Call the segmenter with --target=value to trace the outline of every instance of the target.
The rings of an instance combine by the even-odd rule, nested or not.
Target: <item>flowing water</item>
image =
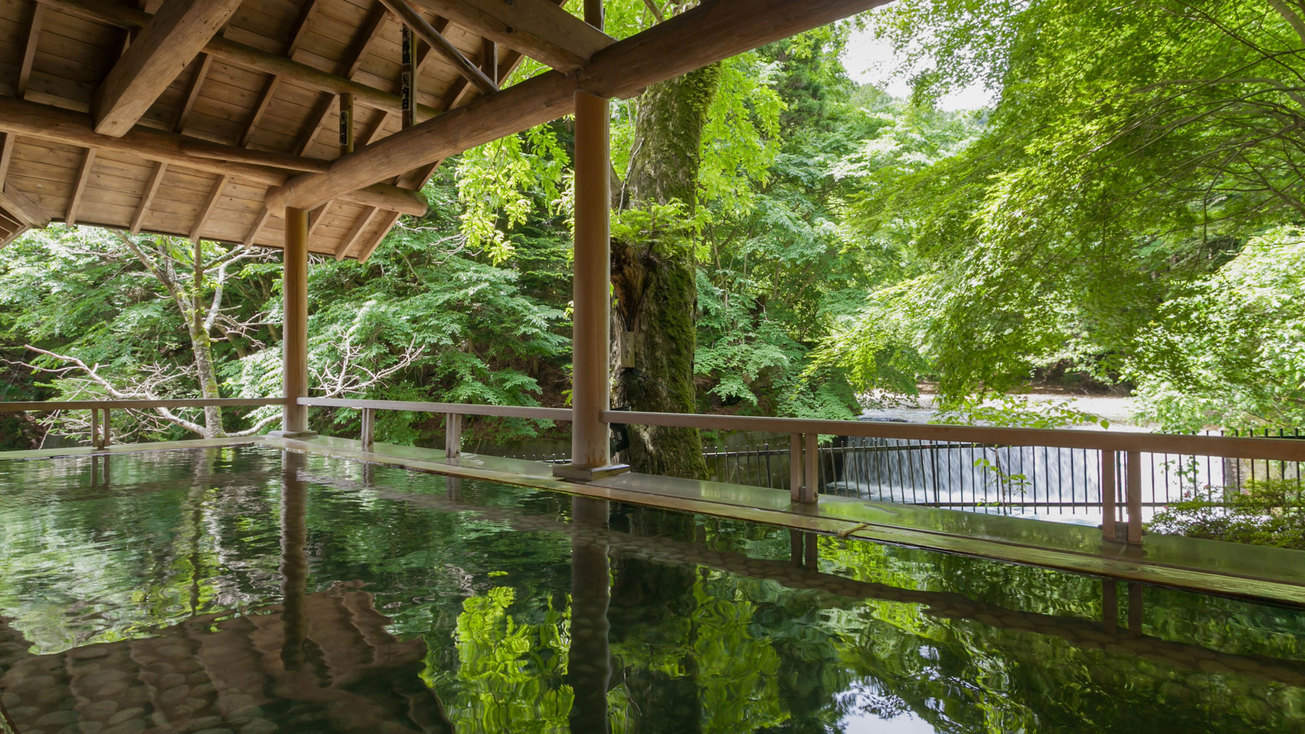
[[[604,502],[333,459],[250,447],[0,463],[0,732],[313,732],[504,731],[643,732],[1284,732],[1305,730],[1305,611],[987,561]]]

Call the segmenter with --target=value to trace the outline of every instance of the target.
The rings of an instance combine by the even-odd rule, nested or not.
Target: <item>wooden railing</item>
[[[158,408],[253,407],[288,404],[286,398],[226,398],[220,399],[123,400],[46,401],[0,402],[0,413],[74,411],[89,410],[91,418],[91,443],[95,449],[105,449],[111,442],[110,411],[114,409],[129,410],[148,410]]]
[[[1305,462],[1305,441],[1295,439],[1181,435],[1085,430],[1060,430],[969,426],[617,411],[602,411],[602,420],[611,425],[645,425],[788,434],[790,438],[790,484],[792,501],[811,504],[818,500],[817,446],[820,434],[909,440],[968,442],[993,446],[1038,446],[1095,450],[1100,452],[1104,536],[1115,539],[1119,517],[1118,496],[1122,495],[1127,542],[1140,543],[1142,532],[1142,453],[1160,453]],[[298,405],[357,409],[362,412],[362,444],[368,451],[374,447],[376,411],[387,410],[443,414],[446,421],[445,449],[448,457],[460,455],[463,417],[468,415],[570,422],[573,416],[569,409],[405,401],[332,398],[298,398]],[[92,418],[92,445],[102,449],[110,444],[109,411],[116,409],[231,407],[256,407],[287,404],[283,398],[221,399],[47,401],[0,403],[0,413],[89,410]],[[1122,465],[1122,478],[1115,470]]]
[[[452,458],[461,454],[462,416],[469,415],[522,418],[553,421],[571,421],[572,413],[569,409],[534,407],[500,406],[468,404],[382,400],[363,400],[332,398],[299,398],[298,404],[311,407],[335,407],[362,410],[361,441],[365,450],[371,450],[374,445],[374,423],[376,411],[381,410],[443,414],[446,422],[445,445],[446,456]]]
[[[1103,519],[1102,530],[1106,539],[1117,539],[1119,516],[1118,498],[1122,493],[1126,542],[1140,544],[1142,535],[1142,453],[1157,453],[1305,462],[1305,441],[1288,439],[1182,435],[1090,430],[1064,430],[737,416],[615,411],[602,411],[602,420],[611,425],[643,425],[789,434],[791,499],[797,503],[815,503],[818,499],[817,445],[820,434],[909,440],[967,442],[992,446],[1039,446],[1100,451]],[[300,405],[359,409],[363,411],[363,445],[372,448],[375,410],[397,410],[445,414],[447,422],[446,449],[450,457],[460,454],[461,416],[470,415],[526,418],[559,421],[571,420],[571,411],[564,409],[397,401],[300,398]],[[1116,466],[1122,466],[1122,477],[1117,476]]]

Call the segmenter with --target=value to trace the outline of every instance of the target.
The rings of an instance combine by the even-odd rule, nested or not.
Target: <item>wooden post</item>
[[[416,110],[415,36],[409,27],[405,24],[402,28],[401,45],[401,124],[404,129],[411,127],[415,124]]]
[[[561,470],[560,476],[580,479],[593,478],[593,471],[608,469],[611,462],[608,425],[601,419],[601,412],[610,408],[610,189],[609,100],[583,92],[575,92],[575,213],[573,301],[572,449],[570,466]],[[586,20],[592,25],[603,25],[600,3],[588,2],[586,6]]]
[[[462,415],[454,413],[448,413],[446,416],[446,425],[445,446],[446,458],[456,458],[460,456],[461,450]]]
[[[374,429],[375,409],[369,408],[362,408],[361,440],[362,448],[367,451],[373,450],[374,444]]]
[[[1099,476],[1102,507],[1102,531],[1103,539],[1108,542],[1113,542],[1117,541],[1116,528],[1117,511],[1116,502],[1117,485],[1116,480],[1116,467],[1117,455],[1115,451],[1102,450]]]
[[[1106,632],[1110,634],[1116,634],[1118,630],[1118,587],[1115,579],[1107,578],[1102,580],[1102,609],[1103,625]]]
[[[803,486],[803,462],[802,458],[803,434],[795,434],[790,435],[790,454],[789,458],[790,470],[790,496],[792,502],[801,502]]]
[[[1125,496],[1128,518],[1128,524],[1127,539],[1129,544],[1140,544],[1142,540],[1142,518],[1141,461],[1141,454],[1137,451],[1128,451],[1126,462],[1126,473]]]
[[[99,409],[95,407],[90,408],[91,420],[91,434],[90,436],[92,448],[102,448],[99,444],[100,437],[99,424]]]
[[[815,504],[818,500],[819,479],[818,462],[818,433],[807,433],[805,437],[804,468],[804,484],[801,502],[808,504]]]
[[[339,139],[341,155],[352,153],[355,146],[354,123],[354,104],[355,98],[354,94],[345,92],[340,95],[339,125]]]
[[[283,283],[284,311],[283,344],[283,373],[284,395],[289,402],[307,396],[308,380],[307,357],[307,259],[308,213],[305,209],[287,208],[285,212],[285,247],[283,253]],[[306,406],[288,402],[283,410],[282,430],[288,434],[308,432]]]
[[[102,435],[100,448],[107,448],[111,442],[111,429],[110,408],[103,408],[103,418]]]
[[[1143,631],[1143,585],[1131,582],[1128,585],[1128,623],[1130,635],[1141,636]]]

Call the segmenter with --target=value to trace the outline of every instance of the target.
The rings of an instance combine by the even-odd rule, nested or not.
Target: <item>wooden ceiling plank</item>
[[[23,56],[21,61],[15,94],[20,99],[25,97],[29,86],[37,49],[40,32],[43,21],[44,7],[41,3],[37,3],[34,7]]]
[[[247,247],[253,244],[262,229],[270,217],[271,213],[270,209],[264,205],[242,241],[241,245]]]
[[[165,161],[157,163],[130,225],[130,233],[134,235],[140,232],[145,218],[156,194],[166,173],[168,165]]]
[[[502,0],[413,0],[416,5],[507,47],[515,49],[560,71],[572,71],[581,67],[599,50],[613,43],[614,39],[547,0],[515,0],[509,3]]]
[[[94,94],[92,106],[96,132],[117,137],[129,131],[159,97],[217,34],[239,7],[242,0],[167,0],[145,25],[127,50],[109,72]]]
[[[178,133],[184,132],[187,122],[197,100],[204,81],[207,76],[212,63],[212,56],[205,54],[200,54],[199,63],[187,86],[185,101],[179,111],[174,121],[173,130]]]
[[[552,71],[476,100],[359,149],[334,161],[328,174],[306,174],[294,177],[281,187],[269,191],[267,201],[274,208],[292,206],[308,209],[345,192],[411,170],[414,164],[433,163],[476,146],[547,122],[573,111],[576,90],[602,97],[619,97],[723,59],[881,4],[889,0],[807,0],[798,4],[789,0],[719,0],[696,6],[678,16],[600,50],[586,67],[573,75]]]
[[[66,224],[72,227],[76,222],[76,215],[89,182],[96,155],[96,149],[90,148],[86,153],[81,166],[76,183],[69,202],[65,219]]]
[[[363,210],[353,226],[347,234],[343,237],[334,254],[335,260],[342,261],[363,231],[372,220],[378,210],[369,206]]]
[[[190,232],[189,239],[193,242],[198,242],[202,232],[213,212],[221,196],[229,181],[229,176],[220,176],[213,186],[211,191],[202,208],[194,226]]]
[[[221,62],[244,69],[266,74],[277,75],[308,87],[336,94],[353,92],[360,104],[373,108],[400,111],[401,100],[397,96],[287,58],[217,36],[213,38],[201,50]],[[141,28],[150,21],[152,15],[131,7],[103,0],[42,0],[43,4],[69,14],[96,22],[129,29]],[[421,105],[418,112],[427,117],[437,114],[435,110]]]
[[[240,160],[285,161],[285,155],[219,145],[179,135],[139,127],[119,138],[96,134],[90,127],[90,118],[86,115],[34,103],[0,97],[0,131],[73,146],[119,152],[156,162],[164,162],[184,168],[222,175],[267,186],[277,186],[287,181],[287,172],[277,167],[247,163]],[[339,198],[350,203],[419,215],[426,211],[426,203],[414,192],[383,185],[345,194]]]
[[[419,38],[446,58],[454,67],[460,75],[487,93],[497,90],[497,84],[492,80],[479,68],[468,59],[421,15],[403,0],[379,0],[382,4],[402,20]]]
[[[17,216],[25,225],[38,228],[47,225],[50,221],[50,217],[46,215],[40,204],[10,184],[4,184],[0,191],[0,206]]]

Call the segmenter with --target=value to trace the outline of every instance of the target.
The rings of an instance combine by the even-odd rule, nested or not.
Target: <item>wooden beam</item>
[[[888,0],[728,0],[705,0],[701,4],[649,29],[607,47],[595,54],[591,61],[579,74],[579,88],[596,96],[622,98],[633,96],[649,85],[682,75],[715,62],[838,20],[868,9],[886,4]]]
[[[485,92],[497,91],[497,84],[466,57],[423,17],[403,0],[380,0],[381,4],[390,10],[422,40],[452,63],[456,71],[462,76]]]
[[[5,181],[6,175],[13,156],[13,151],[17,139],[17,135],[10,133],[3,133],[3,142],[0,142],[0,185]]]
[[[24,227],[10,233],[10,234],[0,237],[0,249],[2,249],[27,231],[28,227]]]
[[[5,184],[0,181],[4,185],[0,189],[0,206],[18,217],[24,225],[35,227],[43,227],[50,222],[50,217],[46,215],[40,204],[10,184]]]
[[[287,180],[288,174],[282,169],[271,165],[275,161],[285,161],[284,154],[274,154],[219,145],[179,135],[141,128],[134,129],[121,137],[100,136],[90,128],[90,119],[87,115],[19,100],[0,98],[0,131],[87,148],[126,153],[149,160],[221,175],[266,186],[279,186]],[[427,205],[418,194],[391,186],[381,185],[341,195],[342,201],[416,215],[424,214]],[[261,160],[270,164],[258,165],[242,161]],[[301,165],[318,166],[304,160]]]
[[[268,193],[269,205],[311,207],[345,192],[410,170],[416,165],[435,162],[482,144],[547,122],[574,111],[573,93],[581,90],[598,97],[623,96],[714,62],[887,2],[889,0],[809,0],[799,3],[788,0],[710,0],[666,22],[602,49],[578,74],[547,73],[486,96],[335,160],[327,174],[303,174]]]
[[[366,208],[361,214],[358,219],[338,245],[335,251],[334,256],[337,261],[343,260],[358,238],[372,220],[378,210],[374,208]]]
[[[245,237],[240,244],[247,247],[253,244],[262,229],[271,215],[270,209],[264,205]]]
[[[220,199],[221,195],[229,182],[229,176],[219,176],[202,208],[195,224],[188,238],[193,242],[198,242],[203,229]]]
[[[200,54],[198,65],[188,84],[185,100],[175,119],[173,127],[175,132],[182,133],[197,100],[204,81],[207,76],[212,63],[212,57],[207,54]]]
[[[40,3],[36,3],[34,7],[23,56],[21,61],[15,93],[16,98],[24,98],[29,85],[43,19],[44,6]]]
[[[581,67],[599,50],[614,42],[612,38],[547,0],[414,0],[414,4],[507,47],[515,49],[560,71],[572,71]]]
[[[66,224],[70,226],[74,225],[76,220],[76,214],[85,193],[96,156],[96,149],[90,148],[87,152],[83,160],[67,209],[65,220]]]
[[[176,78],[202,51],[239,7],[242,0],[167,0],[158,13],[152,16],[97,89],[92,100],[92,109],[96,132],[117,137],[128,132]]]
[[[233,66],[266,74],[277,75],[309,87],[336,94],[348,92],[354,93],[359,103],[372,108],[399,111],[401,102],[397,96],[312,67],[288,58],[216,36],[201,50],[218,60]],[[101,23],[129,29],[142,28],[153,16],[137,9],[105,0],[42,0],[43,4],[78,17]],[[423,106],[418,109],[424,115],[434,115],[436,111]]]
[[[309,224],[308,235],[310,239],[315,235],[317,230],[323,222],[330,205],[329,202],[320,206],[309,212]]]
[[[332,192],[352,190],[356,181],[368,182],[385,179],[412,169],[416,165],[442,160],[456,153],[554,119],[568,113],[573,108],[574,76],[551,72],[528,80],[499,93],[478,98],[467,105],[385,138],[336,160],[327,174],[306,174],[292,178],[282,187],[268,191],[267,203],[275,209],[298,202],[307,207],[316,206],[338,194]]]
[[[147,186],[146,190],[137,209],[130,226],[130,233],[134,235],[141,231],[144,219],[167,171],[168,164],[160,161],[156,166]]]

